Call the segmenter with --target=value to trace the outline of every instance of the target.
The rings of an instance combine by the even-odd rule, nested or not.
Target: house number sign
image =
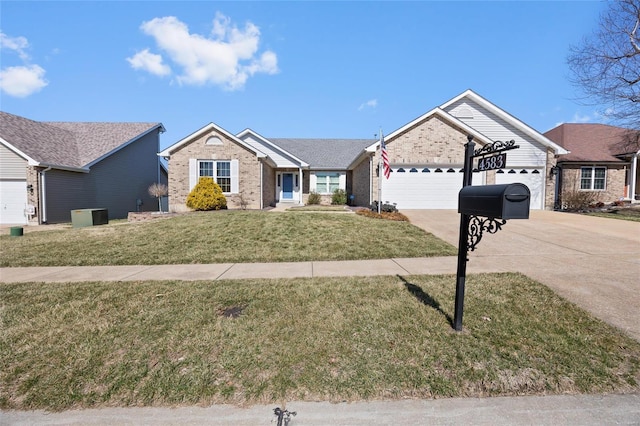
[[[481,171],[485,171],[505,168],[506,164],[506,153],[502,153],[488,157],[479,158],[477,170]]]

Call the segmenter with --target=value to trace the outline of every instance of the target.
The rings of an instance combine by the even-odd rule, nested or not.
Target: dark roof
[[[156,127],[162,128],[161,123],[115,123],[99,122],[95,123],[77,122],[39,122],[5,112],[0,112],[0,137],[17,149],[32,159],[44,165],[74,168],[83,168]]]
[[[281,138],[269,138],[268,140],[308,164],[312,169],[346,169],[357,157],[367,147],[375,143],[374,139],[303,139]]]
[[[575,123],[567,123],[558,126],[546,132],[544,136],[568,150],[569,154],[560,156],[558,162],[622,162],[623,155],[637,152],[640,148],[637,137],[639,132],[624,128],[601,124]]]

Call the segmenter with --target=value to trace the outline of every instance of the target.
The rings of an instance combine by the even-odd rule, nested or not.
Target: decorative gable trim
[[[467,98],[504,120],[506,122],[523,132],[544,146],[553,150],[555,155],[563,155],[568,153],[568,151],[544,136],[540,133],[505,111],[488,101],[471,90],[469,89],[441,105],[440,108],[444,110],[464,98]]]
[[[169,157],[174,153],[193,140],[212,130],[213,130],[224,135],[237,144],[243,147],[253,153],[259,158],[267,158],[267,155],[252,147],[237,137],[212,122],[184,138],[160,152],[157,155],[161,157]]]
[[[5,138],[0,137],[0,143],[1,143],[8,149],[13,152],[27,161],[30,166],[36,166],[40,165],[40,162],[32,158],[11,144],[4,139]]]
[[[298,164],[301,168],[308,168],[309,164],[300,159],[279,146],[270,141],[258,133],[249,128],[248,128],[237,134],[237,137],[242,140],[244,137],[251,136],[258,140],[258,142],[264,145],[268,148],[272,150],[277,151],[282,155],[288,158],[293,162]]]
[[[69,166],[63,166],[50,163],[40,162],[34,159],[23,152],[8,142],[3,138],[0,137],[0,141],[5,147],[19,156],[26,160],[29,166],[48,168],[76,172],[89,173],[89,167],[77,168]]]
[[[390,141],[411,128],[434,116],[438,116],[446,122],[453,126],[460,128],[464,132],[474,137],[474,140],[484,145],[494,142],[468,125],[458,119],[437,106],[436,108],[422,115],[404,126],[385,136],[385,141]],[[381,143],[378,141],[366,148],[366,152],[375,152]]]

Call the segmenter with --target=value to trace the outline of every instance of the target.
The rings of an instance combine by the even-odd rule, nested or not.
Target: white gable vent
[[[456,118],[465,119],[473,119],[474,117],[473,111],[470,107],[463,105],[453,111],[452,110],[452,115],[456,117]]]
[[[216,136],[211,136],[206,140],[205,144],[208,145],[221,145],[223,144],[220,138]]]

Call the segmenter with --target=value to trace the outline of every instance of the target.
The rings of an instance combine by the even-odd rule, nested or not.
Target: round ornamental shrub
[[[198,211],[219,210],[227,208],[227,201],[219,185],[214,181],[212,177],[201,177],[196,185],[188,195],[186,202],[187,207]]]
[[[333,192],[332,196],[332,200],[331,204],[336,205],[343,205],[347,204],[347,195],[344,189],[337,189]]]
[[[322,199],[321,195],[314,191],[311,191],[309,194],[307,201],[307,204],[312,205],[318,205],[321,203],[321,199]]]

